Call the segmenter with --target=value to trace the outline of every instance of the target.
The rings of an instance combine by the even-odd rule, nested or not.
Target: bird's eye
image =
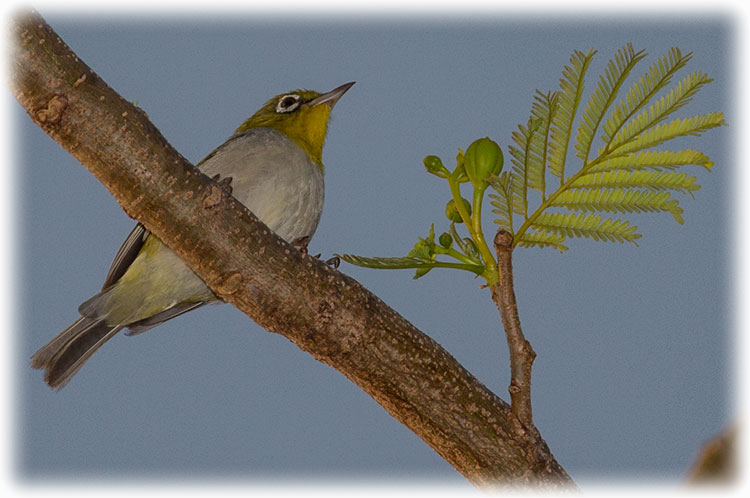
[[[279,99],[276,108],[276,113],[286,113],[290,112],[294,110],[299,106],[300,100],[299,95],[293,94],[288,94],[290,95],[285,95]]]

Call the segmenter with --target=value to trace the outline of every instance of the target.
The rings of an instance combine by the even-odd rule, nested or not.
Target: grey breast
[[[286,241],[313,236],[322,212],[324,193],[323,174],[320,167],[308,158],[307,154],[291,140],[274,129],[260,127],[235,134],[198,165],[202,172],[212,177],[219,173],[221,178],[231,177],[232,195],[245,205],[262,221]]]

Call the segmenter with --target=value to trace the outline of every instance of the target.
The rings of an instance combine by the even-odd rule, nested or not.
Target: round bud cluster
[[[424,165],[428,172],[435,175],[443,178],[447,178],[450,174],[443,164],[441,160],[438,156],[433,155],[429,155],[424,158]]]
[[[448,249],[452,246],[453,242],[453,238],[449,233],[445,232],[440,235],[438,240],[440,244],[443,248]]]
[[[457,208],[454,200],[452,198],[446,205],[445,210],[445,214],[448,219],[456,223],[462,223],[463,221]],[[471,212],[471,206],[468,200],[461,198],[462,203],[464,207],[467,212]]]

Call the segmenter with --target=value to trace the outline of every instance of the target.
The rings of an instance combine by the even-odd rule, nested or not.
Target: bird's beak
[[[333,108],[336,103],[356,82],[349,82],[338,87],[331,91],[321,95],[305,104],[310,107],[314,107],[322,104],[326,104]]]

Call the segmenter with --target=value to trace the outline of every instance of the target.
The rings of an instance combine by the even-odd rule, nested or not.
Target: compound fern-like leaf
[[[672,191],[691,195],[700,188],[695,177],[675,170],[685,165],[697,165],[709,170],[714,166],[707,156],[697,150],[661,151],[653,148],[675,138],[699,135],[709,129],[725,124],[722,113],[710,113],[687,118],[667,119],[691,101],[695,94],[713,79],[699,71],[685,77],[665,95],[657,99],[657,94],[670,83],[677,72],[693,57],[674,48],[654,62],[642,76],[630,86],[623,98],[616,104],[618,90],[624,87],[636,64],[646,56],[627,43],[609,62],[584,108],[577,129],[575,148],[577,156],[583,163],[578,171],[567,174],[565,160],[571,137],[571,127],[580,102],[584,76],[595,52],[575,51],[564,69],[553,113],[549,119],[547,165],[550,172],[561,179],[559,188],[549,193],[541,186],[542,200],[538,208],[527,215],[527,190],[543,182],[530,182],[529,172],[537,172],[537,159],[545,149],[537,144],[543,143],[543,113],[536,113],[513,137],[517,145],[511,153],[514,163],[510,184],[511,195],[497,196],[493,204],[502,220],[498,223],[505,227],[512,223],[512,212],[523,212],[524,221],[514,235],[514,244],[529,246],[554,246],[569,236],[580,236],[603,240],[633,241],[638,237],[635,226],[623,221],[597,217],[588,213],[603,212],[623,213],[670,212],[677,222],[682,223],[682,211],[677,200],[671,197]],[[591,157],[594,140],[600,128],[603,142],[597,157]],[[513,207],[523,202],[524,209],[499,209],[506,196]],[[558,207],[579,213],[549,213],[548,209]]]

